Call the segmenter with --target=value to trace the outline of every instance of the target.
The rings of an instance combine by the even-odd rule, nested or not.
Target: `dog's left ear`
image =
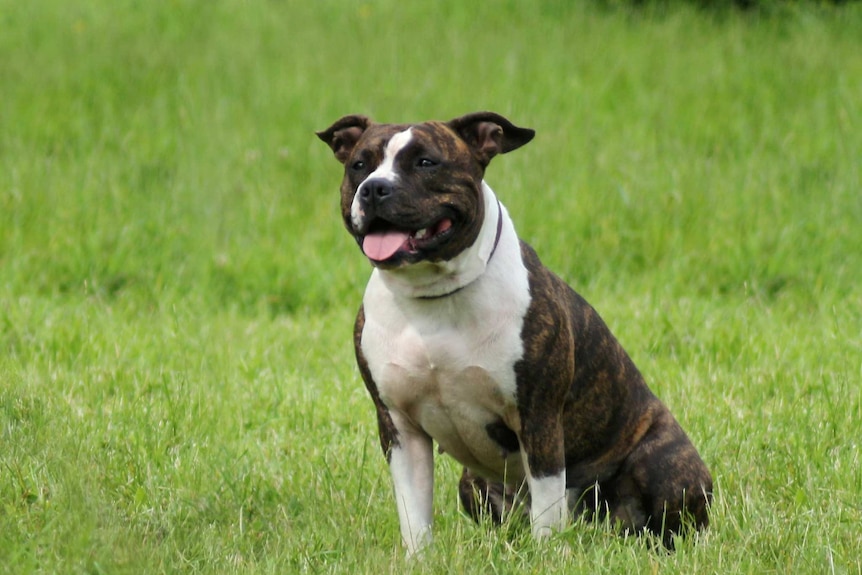
[[[492,112],[476,112],[452,120],[446,124],[452,129],[473,149],[483,166],[487,166],[491,159],[498,154],[510,152],[528,143],[535,136],[535,130],[517,127],[504,117]]]
[[[330,146],[337,160],[343,164],[347,161],[355,145],[365,131],[372,123],[368,117],[360,115],[347,115],[338,120],[331,126],[325,130],[315,133],[319,138]]]

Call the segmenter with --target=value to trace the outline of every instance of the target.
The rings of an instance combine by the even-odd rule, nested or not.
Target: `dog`
[[[665,405],[648,388],[641,374],[595,310],[575,291],[543,265],[532,248],[518,238],[509,213],[483,178],[492,158],[531,142],[535,131],[515,126],[499,113],[477,112],[448,121],[407,124],[378,124],[361,115],[348,115],[317,134],[345,167],[340,191],[342,219],[373,268],[355,324],[353,337],[358,368],[376,409],[381,446],[390,467],[402,539],[410,556],[431,542],[433,482],[433,442],[464,466],[458,490],[465,511],[478,522],[483,516],[501,522],[517,504],[528,510],[532,534],[540,539],[564,528],[575,514],[604,518],[630,532],[653,532],[670,549],[675,535],[707,527],[712,494],[712,477],[692,443]]]

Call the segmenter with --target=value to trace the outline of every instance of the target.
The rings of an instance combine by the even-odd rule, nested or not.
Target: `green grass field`
[[[395,1],[0,1],[0,572],[5,573],[698,573],[862,573],[862,174],[862,4],[831,7],[795,2],[761,11],[699,10],[685,3],[633,9],[622,2],[541,1],[404,3]],[[607,526],[578,523],[549,541],[535,543],[524,528],[475,526],[459,512],[456,487],[459,468],[443,456],[436,463],[435,544],[422,564],[404,562],[385,461],[379,451],[372,408],[354,365],[350,333],[369,267],[341,225],[337,206],[340,166],[313,133],[345,113],[364,113],[382,121],[446,119],[482,108],[500,112],[539,134],[530,146],[494,161],[486,177],[544,261],[592,302],[688,432],[713,472],[716,486],[711,529],[669,554],[653,551],[649,539],[619,539]]]

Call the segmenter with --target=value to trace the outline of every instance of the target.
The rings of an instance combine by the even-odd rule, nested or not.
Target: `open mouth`
[[[371,260],[377,262],[383,262],[400,253],[413,254],[429,247],[449,234],[452,229],[452,221],[448,218],[443,218],[432,225],[416,230],[405,230],[387,225],[372,230],[361,239],[361,246],[364,253]]]

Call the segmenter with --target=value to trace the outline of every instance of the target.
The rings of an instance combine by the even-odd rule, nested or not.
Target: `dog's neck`
[[[400,268],[388,270],[375,269],[373,273],[378,274],[388,289],[398,296],[423,299],[437,299],[449,296],[463,289],[475,281],[485,272],[495,253],[503,232],[506,215],[504,209],[491,188],[483,180],[482,185],[482,194],[484,205],[484,221],[477,240],[469,247],[449,261],[435,262],[421,262]]]

